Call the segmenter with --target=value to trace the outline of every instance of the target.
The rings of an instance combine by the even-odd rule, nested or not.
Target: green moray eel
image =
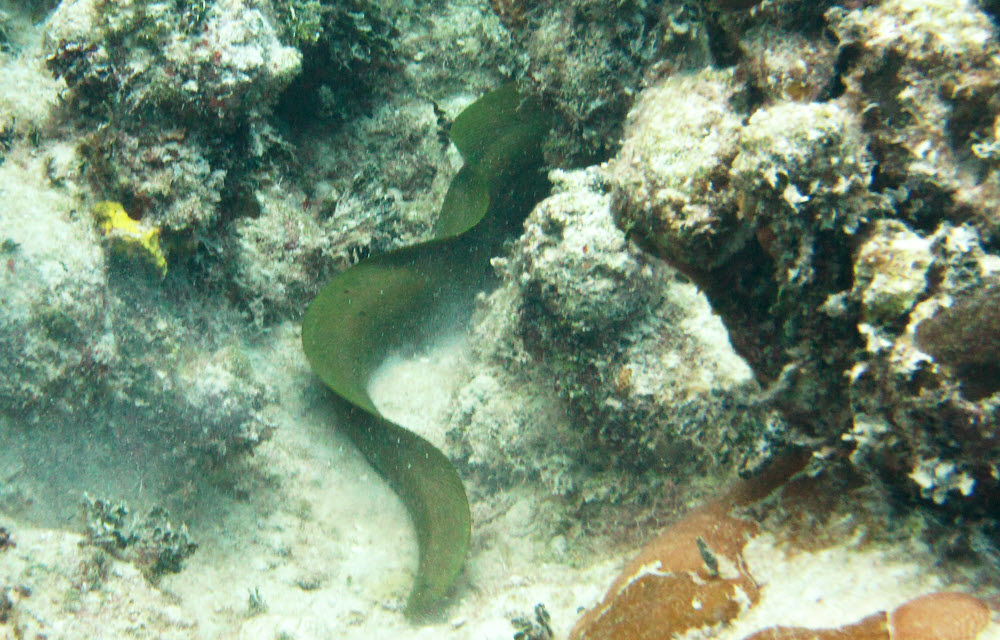
[[[407,616],[419,615],[444,596],[460,570],[469,546],[471,521],[468,500],[459,475],[447,457],[426,440],[380,415],[367,391],[371,375],[393,349],[413,343],[444,303],[484,285],[488,276],[490,259],[548,188],[542,169],[541,142],[549,128],[548,118],[535,102],[522,97],[513,85],[505,85],[474,102],[455,119],[449,134],[466,161],[449,186],[431,240],[361,261],[333,278],[321,291],[306,312],[302,327],[302,346],[314,372],[332,390],[345,411],[344,428],[375,469],[388,481],[407,507],[418,535],[419,561],[416,579],[407,603]]]

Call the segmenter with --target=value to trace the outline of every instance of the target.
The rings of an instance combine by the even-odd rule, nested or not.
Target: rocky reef
[[[543,103],[555,122],[544,150],[552,189],[493,260],[495,278],[467,324],[471,347],[455,373],[456,390],[427,438],[449,455],[472,497],[474,560],[505,544],[575,568],[633,547],[696,501],[798,455],[809,460],[794,482],[812,482],[808,500],[753,505],[758,525],[800,543],[922,541],[941,561],[964,560],[966,585],[985,588],[1000,572],[998,404],[1000,400],[1000,41],[994,0],[673,0],[569,1],[440,0],[419,11],[412,2],[281,0],[69,0],[0,5],[0,449],[0,508],[30,513],[34,498],[14,481],[37,472],[36,486],[78,487],[80,478],[50,461],[70,457],[95,469],[137,474],[129,500],[144,491],[191,494],[205,479],[299,421],[283,414],[288,388],[322,407],[301,360],[277,374],[259,350],[275,335],[293,340],[305,307],[331,276],[366,258],[428,239],[461,157],[447,136],[455,116],[485,92],[511,80]],[[742,545],[701,535],[708,552],[688,544],[685,570],[710,579],[707,556],[736,565]],[[523,633],[567,632],[580,602],[567,597],[523,624]],[[480,589],[485,571],[478,564],[459,580],[459,591]],[[502,527],[513,521],[534,539],[512,541]],[[883,606],[883,623],[919,593]],[[797,623],[766,637],[795,637]],[[748,586],[746,571],[722,576]]]
[[[47,23],[44,48],[48,51],[47,67],[67,84],[69,104],[81,115],[98,114],[116,124],[96,131],[87,142],[88,175],[110,199],[123,199],[126,209],[170,230],[203,229],[213,223],[230,163],[226,139],[239,127],[248,132],[261,128],[261,119],[300,70],[301,56],[297,50],[279,42],[276,25],[263,11],[242,3],[184,3],[177,8],[141,2],[94,2],[85,0],[60,4]]]
[[[714,71],[670,76],[656,82],[640,96],[628,122],[622,150],[607,164],[613,185],[614,219],[632,238],[689,276],[706,294],[769,400],[791,424],[791,440],[825,453],[831,468],[843,459],[900,501],[923,500],[946,520],[958,516],[979,522],[959,547],[981,549],[983,531],[997,527],[990,505],[997,488],[996,455],[996,321],[989,310],[996,286],[996,209],[992,202],[998,173],[989,151],[997,112],[994,101],[996,34],[989,17],[970,6],[956,12],[952,4],[901,1],[850,11],[834,6],[822,17],[838,38],[835,94],[813,101],[789,100],[788,92],[756,74]],[[746,104],[749,77],[761,102]]]
[[[690,490],[671,487],[676,477],[707,486],[731,476],[782,433],[781,419],[754,406],[753,395],[760,391],[743,362],[729,348],[723,328],[698,292],[662,261],[645,257],[612,222],[610,184],[597,168],[580,171],[553,171],[554,193],[536,206],[507,256],[493,260],[504,284],[481,301],[474,323],[477,362],[459,393],[450,417],[449,438],[454,454],[491,490],[535,479],[579,509],[620,502],[683,500]]]

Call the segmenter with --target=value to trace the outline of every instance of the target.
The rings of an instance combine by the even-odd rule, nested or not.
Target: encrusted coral
[[[554,193],[535,208],[508,256],[494,261],[504,281],[485,301],[475,320],[477,361],[458,395],[451,417],[454,452],[486,486],[507,487],[521,479],[536,479],[577,506],[631,501],[676,499],[673,489],[662,487],[664,469],[686,479],[680,493],[698,492],[700,486],[755,466],[782,437],[782,422],[753,404],[757,389],[748,370],[727,345],[722,328],[696,290],[659,261],[644,259],[612,223],[606,178],[597,170],[552,173]]]
[[[190,465],[198,464],[200,456],[216,463],[242,452],[251,451],[273,433],[274,426],[265,409],[275,398],[255,376],[251,365],[237,347],[223,347],[178,365],[169,384],[171,402],[166,414],[170,416],[171,432],[162,434],[181,440],[182,444],[175,447],[175,452],[183,452]]]
[[[638,97],[620,153],[610,163],[615,221],[634,239],[688,275],[701,287],[725,323],[735,348],[750,364],[768,399],[793,424],[793,441],[842,448],[869,480],[881,479],[898,498],[923,497],[974,518],[977,524],[951,540],[954,552],[983,551],[982,532],[997,530],[996,511],[987,505],[998,484],[995,464],[997,417],[996,357],[999,328],[990,309],[997,305],[997,187],[1000,175],[992,150],[998,111],[995,88],[1000,80],[994,27],[987,16],[968,4],[895,0],[850,11],[836,6],[811,18],[827,23],[839,39],[837,59],[824,93],[806,92],[824,101],[803,102],[784,80],[759,74],[704,72],[659,80]],[[751,111],[743,122],[734,118],[733,106]],[[736,30],[754,19],[727,21]]]
[[[134,118],[158,109],[179,118],[186,124],[203,125],[206,113],[226,125],[234,124],[237,119],[263,114],[299,70],[300,56],[296,49],[281,44],[271,21],[263,11],[240,0],[224,0],[201,4],[196,12],[175,12],[162,5],[130,0],[118,1],[77,0],[62,3],[50,20],[46,35],[50,67],[77,91],[76,100],[86,100],[90,108],[104,107]]]
[[[643,93],[630,117],[629,133],[618,156],[609,164],[614,183],[614,216],[621,227],[693,278],[704,289],[727,325],[735,348],[749,361],[761,383],[771,384],[816,329],[828,340],[842,341],[835,357],[846,358],[852,347],[852,329],[825,322],[813,313],[812,308],[849,282],[843,239],[854,233],[859,221],[876,210],[879,200],[866,192],[863,178],[870,167],[855,116],[836,105],[785,103],[757,111],[744,126],[728,104],[737,89],[731,76],[718,71],[670,78]],[[815,402],[813,387],[818,376],[825,376],[823,384],[844,387],[844,380],[805,360],[799,360],[795,374],[800,381],[786,397],[790,414],[809,413]],[[772,320],[761,322],[762,315],[772,315]]]
[[[88,158],[86,175],[98,192],[115,194],[133,215],[140,216],[147,225],[154,225],[170,233],[185,232],[203,237],[217,220],[227,170],[213,165],[208,147],[211,143],[196,131],[172,127],[143,127],[102,130],[87,138],[80,147],[80,154]]]
[[[305,198],[298,194],[286,195],[276,188],[260,189],[255,195],[260,211],[259,215],[242,219],[236,222],[236,246],[233,252],[233,281],[253,308],[254,315],[262,318],[301,307],[313,292],[305,289],[337,245],[320,226],[315,216],[302,215],[301,207]]]
[[[858,416],[850,437],[859,444],[854,458],[871,463],[887,455],[883,448],[908,464],[907,477],[915,484],[909,489],[936,503],[980,513],[996,486],[995,469],[998,389],[996,370],[1000,332],[995,313],[1000,283],[1000,257],[984,252],[977,234],[970,226],[955,227],[945,224],[921,243],[925,246],[909,264],[916,264],[918,274],[926,267],[927,276],[918,300],[900,322],[864,323],[859,325],[866,337],[868,355],[852,371],[852,394]],[[914,288],[922,279],[903,277],[896,291]],[[881,242],[900,237],[899,230],[886,226]],[[928,251],[932,261],[924,268],[924,250]],[[988,521],[984,524],[990,531],[997,525]],[[906,293],[903,302],[908,301],[912,294]]]
[[[807,11],[822,3],[802,4],[790,2],[766,4],[753,18],[739,16],[751,24],[737,31],[736,25],[732,25],[734,31],[739,34],[739,47],[741,56],[737,64],[738,72],[751,78],[753,90],[748,96],[755,100],[794,101],[807,103],[813,100],[828,97],[835,89],[837,50],[836,44],[823,34],[807,20],[777,19],[774,13],[793,12],[798,5]],[[805,29],[804,34],[796,29]],[[736,16],[727,19],[735,21]]]
[[[628,131],[619,154],[610,164],[612,183],[613,212],[618,226],[663,256],[700,269],[713,268],[728,259],[746,243],[750,231],[746,223],[739,219],[737,203],[724,187],[727,171],[738,151],[737,145],[742,120],[728,105],[737,89],[730,70],[706,70],[673,76],[644,91],[629,116]]]
[[[609,213],[609,197],[600,175],[595,173],[555,173],[559,185],[557,192],[537,207],[518,242],[519,261],[508,266],[512,272],[510,277],[521,286],[525,313],[550,315],[551,321],[537,323],[553,333],[583,338],[613,331],[653,302],[655,270],[650,265],[642,264],[628,248],[624,235],[615,228]],[[537,336],[538,343],[555,342],[554,336]]]
[[[365,0],[348,0],[336,3],[321,3],[314,0],[289,0],[276,4],[290,40],[303,52],[302,72],[283,97],[280,111],[285,115],[304,122],[312,119],[341,120],[365,107],[380,76],[398,63],[395,50],[395,41],[400,35],[378,4]]]
[[[273,400],[235,350],[218,349],[204,333],[214,334],[223,321],[231,332],[232,320],[224,321],[225,311],[217,308],[198,310],[203,304],[190,302],[198,293],[182,288],[171,289],[175,304],[155,298],[154,291],[169,285],[159,278],[134,277],[128,261],[108,269],[100,244],[105,231],[109,242],[124,242],[123,250],[135,252],[153,274],[166,265],[157,249],[155,228],[130,218],[119,204],[105,202],[91,214],[60,188],[46,189],[38,183],[43,180],[69,180],[75,171],[71,162],[64,166],[63,148],[58,146],[38,151],[32,163],[14,162],[0,167],[0,180],[8,206],[0,209],[2,227],[0,292],[5,312],[0,317],[0,409],[7,416],[40,422],[39,430],[5,432],[11,447],[25,438],[25,461],[38,462],[30,441],[53,438],[69,449],[85,441],[78,465],[92,464],[107,469],[130,462],[158,474],[146,456],[162,460],[171,475],[179,476],[257,446],[274,427],[263,412]],[[194,340],[199,340],[203,358],[192,357]],[[98,444],[112,439],[117,445],[106,450]]]
[[[172,11],[166,6],[139,1],[109,2],[77,0],[61,4],[47,24],[48,67],[70,87],[64,98],[85,116],[113,117],[116,126],[99,129],[85,138],[80,151],[88,157],[87,176],[101,193],[122,202],[134,215],[169,230],[203,233],[218,217],[224,177],[238,164],[224,149],[240,142],[233,133],[241,127],[257,131],[280,94],[300,69],[300,52],[281,43],[266,11],[238,0],[191,4],[187,11]]]
[[[1000,112],[1000,59],[995,24],[970,0],[892,0],[862,11],[831,10],[828,19],[850,64],[843,75],[847,96],[857,111],[864,114],[866,131],[872,136],[871,148],[879,164],[873,187],[894,194],[898,215],[919,229],[931,231],[941,220],[969,220],[987,238],[1000,230],[1000,218],[996,213],[1000,204],[1000,166],[990,150],[995,142],[995,124]]]
[[[558,113],[556,128],[550,145],[550,154],[557,164],[565,165],[604,160],[617,146],[622,122],[641,83],[643,73],[661,59],[670,55],[673,68],[698,68],[711,62],[704,16],[696,7],[680,2],[636,2],[629,0],[610,5],[592,0],[527,3],[520,0],[494,0],[493,7],[511,31],[515,41],[524,52],[527,64],[525,80],[532,90],[548,98]]]
[[[933,261],[930,240],[911,231],[901,222],[894,220],[877,220],[873,226],[870,236],[858,248],[854,262],[854,271],[852,296],[860,302],[862,320],[872,326],[890,324],[910,311],[928,286],[929,269]]]
[[[948,367],[963,382],[965,395],[972,400],[991,395],[1000,389],[1000,385],[995,378],[1000,360],[1000,319],[995,312],[1000,306],[1000,260],[994,260],[994,255],[989,262],[984,261],[984,271],[981,283],[974,289],[958,292],[937,299],[938,307],[917,325],[915,335],[916,344],[937,362]]]

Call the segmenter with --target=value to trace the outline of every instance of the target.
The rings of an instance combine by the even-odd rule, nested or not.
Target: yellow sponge
[[[128,216],[123,206],[119,202],[103,201],[94,205],[93,214],[99,228],[110,243],[113,251],[132,257],[139,257],[151,263],[162,277],[167,273],[167,261],[159,243],[160,227],[144,225]]]

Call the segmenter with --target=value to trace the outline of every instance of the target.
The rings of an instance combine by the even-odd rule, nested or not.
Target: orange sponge
[[[989,623],[991,615],[988,606],[980,600],[967,594],[954,592],[937,592],[918,597],[898,607],[889,614],[890,637],[894,640],[973,640]]]
[[[879,612],[865,618],[858,622],[834,629],[811,629],[799,627],[771,627],[753,634],[743,640],[889,640],[890,636],[885,612]]]
[[[717,503],[697,509],[666,530],[627,565],[598,606],[584,614],[571,633],[570,640],[633,640],[649,638],[667,638],[694,629],[717,625],[732,619],[759,600],[759,588],[747,571],[740,554],[747,540],[756,530],[755,523],[727,515],[727,507]]]
[[[748,505],[764,497],[802,467],[808,458],[808,453],[798,452],[784,458],[753,479],[734,483],[725,496],[690,512],[664,531],[629,562],[598,605],[584,614],[571,631],[570,640],[647,640],[676,637],[690,630],[716,626],[733,619],[759,600],[759,587],[747,570],[741,554],[746,543],[757,531],[757,523],[731,515],[734,508]]]
[[[746,543],[757,532],[757,523],[732,515],[733,510],[757,502],[801,468],[807,458],[797,455],[788,457],[757,478],[735,483],[723,498],[692,511],[665,531],[629,562],[598,605],[584,614],[571,631],[570,640],[652,640],[676,637],[693,630],[708,628],[730,621],[758,602],[761,590],[748,571],[741,554]],[[797,627],[772,627],[755,633],[744,640],[974,640],[988,626],[992,613],[987,605],[971,595],[954,592],[936,592],[909,601],[889,612],[881,611],[852,624],[833,629],[812,629]]]
[[[888,613],[883,611],[869,616],[858,622],[834,629],[812,629],[797,627],[772,627],[753,634],[743,640],[974,640],[989,625],[990,611],[985,603],[967,594],[952,592],[937,592],[924,595],[907,602]]]

